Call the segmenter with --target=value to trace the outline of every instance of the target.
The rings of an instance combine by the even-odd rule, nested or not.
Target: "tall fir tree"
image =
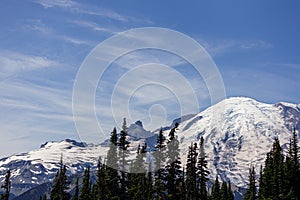
[[[147,175],[146,178],[146,198],[147,200],[151,200],[154,199],[154,195],[153,182],[153,178],[152,167],[151,162],[149,162]]]
[[[243,198],[243,200],[255,200],[256,198],[256,185],[255,170],[254,166],[253,166],[249,168],[249,183]]]
[[[188,200],[193,199],[198,199],[199,194],[197,185],[198,177],[197,171],[198,171],[197,165],[198,151],[197,143],[192,144],[191,142],[191,145],[190,145],[187,157],[186,172],[186,183],[187,189],[186,187],[187,193],[187,198]]]
[[[40,196],[39,200],[47,200],[47,195],[45,194],[42,196]],[[0,197],[0,199],[1,199],[1,198]]]
[[[292,137],[290,140],[289,146],[284,165],[284,189],[284,193],[283,197],[287,199],[297,199],[299,198],[296,198],[300,196],[300,188],[299,184],[300,184],[299,180],[300,180],[299,168],[298,143],[296,132],[295,128],[293,131]]]
[[[228,190],[227,183],[224,181],[223,181],[221,186],[220,193],[220,200],[228,200]]]
[[[234,200],[234,194],[231,187],[231,183],[229,180],[228,187],[228,193],[227,191],[228,198],[226,199],[230,200]]]
[[[296,132],[296,128],[294,128],[293,131],[291,143],[291,153],[288,154],[291,156],[292,162],[292,173],[294,173],[294,177],[291,180],[291,190],[294,192],[295,196],[299,197],[300,199],[300,167],[299,154],[298,137]]]
[[[137,155],[135,160],[131,167],[130,186],[128,190],[128,197],[129,195],[131,199],[136,200],[146,200],[147,196],[147,189],[146,182],[147,182],[145,174],[145,167],[144,160],[146,152],[146,148],[147,148],[146,144],[140,148],[140,145],[138,146]]]
[[[6,200],[8,200],[10,195],[11,183],[11,179],[10,181],[11,174],[10,170],[7,170],[4,180],[4,182],[1,186],[1,188],[5,189],[4,190],[4,194],[2,194],[0,195],[1,199]]]
[[[95,184],[93,185],[92,192],[92,199],[95,200],[100,200],[107,199],[107,196],[106,196],[108,192],[105,177],[106,171],[105,173],[106,168],[104,163],[103,165],[101,158],[99,158],[97,166],[97,180]]]
[[[275,141],[273,145],[273,173],[271,179],[272,182],[271,183],[272,188],[271,189],[273,195],[273,199],[276,200],[280,199],[280,197],[283,193],[284,181],[283,182],[284,176],[284,165],[283,167],[284,157],[283,152],[278,138],[275,138]]]
[[[200,199],[205,200],[207,200],[208,197],[207,192],[206,183],[208,180],[209,171],[208,171],[207,167],[208,163],[206,159],[207,156],[206,155],[204,149],[204,139],[205,138],[201,137],[200,142],[199,154],[198,163],[198,174],[199,178],[198,181],[199,195]]]
[[[161,128],[157,137],[157,142],[155,146],[155,152],[153,153],[155,160],[155,173],[154,178],[155,176],[154,189],[154,199],[166,199],[166,195],[165,191],[166,191],[165,181],[166,171],[164,167],[164,165],[166,161],[166,146],[165,142],[166,140],[163,134],[163,132],[162,128]]]
[[[79,200],[91,200],[91,185],[90,170],[90,166],[88,166],[85,170],[83,179],[82,184],[82,186],[79,197]]]
[[[79,178],[77,178],[76,181],[74,195],[72,196],[72,200],[78,200],[79,198]]]
[[[273,158],[271,152],[268,152],[267,155],[265,162],[265,166],[263,170],[262,171],[260,180],[259,185],[258,199],[261,200],[263,200],[269,197],[271,197],[272,194],[271,189],[271,180],[272,174]]]
[[[277,200],[281,199],[284,195],[285,188],[284,183],[285,182],[284,177],[285,179],[284,170],[284,157],[282,149],[279,142],[278,138],[275,138],[271,151],[267,153],[267,157],[265,161],[265,166],[263,170],[262,177],[259,186],[260,190],[259,191],[259,196],[258,194],[259,199],[266,199],[268,198],[273,200]]]
[[[68,178],[66,174],[67,170],[66,171],[66,167],[63,163],[63,156],[61,155],[60,163],[60,167],[58,171],[54,180],[54,181],[50,195],[50,199],[53,200],[69,200],[70,198],[70,194],[68,193],[69,185]]]
[[[176,130],[178,126],[177,122],[174,127],[170,130],[168,143],[167,144],[167,157],[168,157],[166,169],[167,171],[166,182],[166,186],[168,197],[168,199],[176,199],[180,198],[181,194],[182,186],[183,185],[180,156],[179,143],[179,142],[176,135],[175,137]]]
[[[129,168],[127,159],[129,152],[128,154],[128,149],[130,142],[127,140],[128,128],[126,124],[126,118],[124,118],[123,121],[122,129],[120,134],[119,143],[118,141],[119,151],[119,167],[120,173],[119,180],[120,184],[119,193],[119,197],[122,199],[126,199],[127,194],[128,176],[127,178],[128,174],[126,171]]]
[[[259,186],[258,195],[258,199],[263,199],[263,195],[262,191],[263,191],[261,187],[266,187],[264,186],[263,177],[263,169],[261,164],[260,168],[259,177]]]
[[[218,179],[218,175],[216,175],[216,178],[212,188],[211,199],[212,200],[220,200],[220,184]]]
[[[118,199],[119,189],[119,185],[118,180],[119,182],[118,167],[118,154],[117,150],[118,140],[117,131],[115,127],[111,133],[109,148],[107,155],[106,161],[105,178],[105,182],[107,190],[104,199]]]

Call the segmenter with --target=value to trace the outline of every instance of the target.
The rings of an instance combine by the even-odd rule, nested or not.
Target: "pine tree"
[[[221,196],[220,200],[228,200],[228,192],[227,183],[224,181],[223,181],[221,186],[220,193],[220,198]]]
[[[205,200],[207,200],[207,194],[206,183],[208,180],[208,176],[209,172],[207,169],[207,167],[208,163],[206,159],[206,155],[204,149],[204,139],[205,138],[201,137],[200,142],[199,154],[198,163],[198,174],[199,178],[198,183],[198,187],[200,191],[199,194],[200,199]]]
[[[197,163],[197,159],[198,155],[197,150],[198,150],[197,143],[192,144],[192,142],[189,148],[187,159],[186,177],[187,195],[187,199],[198,199],[198,190],[197,186],[198,176],[197,172],[198,170],[196,165]]]
[[[216,175],[216,178],[212,188],[211,199],[212,200],[220,200],[220,184],[218,179],[218,175]]]
[[[151,200],[154,199],[154,192],[153,185],[153,181],[152,166],[150,161],[149,163],[148,170],[146,178],[146,198],[147,200]]]
[[[249,168],[249,183],[243,198],[243,200],[255,200],[256,198],[256,188],[255,171],[254,166],[253,166]]]
[[[273,165],[273,157],[271,152],[270,151],[267,155],[265,162],[265,167],[262,172],[261,179],[260,177],[259,189],[259,193],[258,197],[259,200],[263,200],[272,196],[272,194],[271,187],[272,189],[271,182],[271,178],[273,175],[272,169]]]
[[[259,187],[260,188],[259,193],[259,199],[265,199],[270,198],[268,199],[276,200],[280,199],[284,196],[285,188],[284,184],[285,180],[284,181],[285,176],[284,171],[285,166],[284,165],[284,157],[282,149],[279,141],[276,137],[271,150],[268,154],[267,152],[267,157],[265,163],[265,167],[263,171],[262,176]]]
[[[297,139],[296,130],[294,129],[292,137],[290,140],[288,152],[284,164],[284,188],[283,192],[284,194],[282,196],[287,199],[297,199],[296,197],[300,195],[299,176],[299,165],[298,148],[299,148],[297,143],[298,143]]]
[[[259,199],[263,199],[264,194],[263,191],[264,186],[265,188],[263,177],[263,169],[261,164],[260,169],[259,183],[258,198]]]
[[[58,171],[54,180],[54,185],[53,183],[52,189],[50,195],[50,199],[53,200],[68,200],[70,199],[70,195],[67,191],[69,188],[68,183],[69,185],[68,179],[66,173],[66,167],[63,163],[63,160],[61,155],[60,166],[60,167]]]
[[[273,173],[271,178],[272,182],[271,181],[272,187],[273,199],[276,200],[281,198],[279,196],[283,194],[283,186],[284,188],[283,182],[284,176],[283,171],[284,169],[283,164],[284,158],[282,149],[279,142],[278,138],[276,138],[274,143],[273,146]]]
[[[79,178],[77,178],[76,181],[75,190],[74,194],[72,198],[72,200],[78,200],[79,198]]]
[[[128,193],[130,197],[134,200],[146,200],[147,194],[146,186],[146,182],[144,162],[145,155],[147,146],[146,147],[146,144],[140,148],[140,144],[138,147],[136,159],[132,165],[130,177],[131,179],[130,184],[130,188],[128,189]]]
[[[4,194],[1,194],[1,199],[6,200],[8,200],[10,195],[11,181],[10,182],[11,173],[9,169],[6,173],[3,185],[1,185],[1,188],[5,189],[4,190]]]
[[[166,181],[166,186],[168,197],[168,199],[178,199],[181,195],[180,193],[182,189],[183,182],[182,177],[181,164],[179,152],[179,142],[176,136],[175,135],[177,126],[178,128],[178,123],[176,123],[174,127],[170,130],[168,143],[167,144],[168,149],[167,153],[168,159],[166,168],[167,172]]]
[[[234,200],[234,195],[231,188],[231,184],[229,180],[228,187],[228,193],[227,191],[228,198],[226,199],[230,200]]]
[[[299,153],[298,138],[296,133],[296,129],[294,127],[291,143],[291,153],[288,154],[291,156],[292,162],[292,172],[294,175],[294,176],[291,180],[291,189],[293,192],[294,190],[295,196],[300,197],[300,168]]]
[[[111,133],[109,149],[107,155],[105,174],[105,181],[107,190],[105,195],[105,199],[118,199],[119,189],[119,185],[118,180],[119,182],[118,167],[118,159],[117,144],[118,146],[117,140],[118,142],[117,131],[115,127]]]
[[[106,171],[105,173],[106,168],[104,164],[102,162],[101,158],[99,158],[97,166],[97,182],[93,185],[92,192],[92,199],[98,200],[107,199],[107,187],[105,177]]]
[[[166,199],[165,193],[166,189],[165,182],[165,178],[166,172],[164,167],[162,166],[165,164],[166,158],[166,149],[165,140],[166,140],[163,134],[162,128],[161,128],[158,135],[157,139],[157,143],[155,147],[154,157],[155,159],[155,167],[156,171],[154,177],[155,175],[154,190],[154,198],[157,199]]]
[[[44,195],[39,197],[39,200],[47,200],[47,195],[45,193]]]
[[[79,196],[79,200],[90,200],[91,198],[91,188],[90,171],[90,166],[88,166],[85,171],[84,174],[82,185],[81,191]]]
[[[126,123],[126,118],[124,118],[123,121],[122,130],[120,134],[119,143],[118,141],[119,151],[119,162],[120,160],[119,167],[121,175],[119,178],[120,185],[119,192],[119,196],[121,199],[125,199],[127,195],[126,193],[127,191],[128,179],[126,171],[128,168],[128,163],[127,159],[128,153],[127,147],[128,149],[130,142],[126,140],[128,129]]]

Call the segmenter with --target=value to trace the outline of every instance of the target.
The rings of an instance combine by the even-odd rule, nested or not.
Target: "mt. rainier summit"
[[[184,116],[176,120],[179,124],[176,134],[180,142],[181,158],[182,163],[185,165],[187,157],[188,148],[191,144],[200,140],[203,135],[205,142],[205,150],[207,157],[211,181],[218,174],[222,180],[230,180],[232,185],[239,187],[246,187],[248,179],[248,170],[250,165],[254,165],[257,170],[263,165],[266,155],[270,150],[275,137],[279,138],[283,148],[286,152],[288,142],[291,137],[294,126],[299,134],[300,127],[300,106],[295,104],[286,103],[268,104],[259,102],[250,98],[240,97],[233,97],[224,100],[195,115]],[[4,178],[6,172],[9,168],[12,173],[12,193],[16,196],[43,183],[47,183],[53,179],[58,168],[61,153],[63,153],[64,162],[67,166],[69,175],[82,173],[85,166],[92,165],[92,170],[96,169],[97,163],[99,157],[105,157],[108,149],[107,143],[95,145],[83,143],[68,139],[60,142],[47,142],[38,149],[26,153],[16,154],[0,160],[0,181]],[[152,133],[144,129],[141,122],[129,126],[128,133],[133,154],[139,143],[146,142],[150,151],[154,150],[154,146],[156,141],[157,132]],[[170,127],[163,128],[165,136],[167,137]]]

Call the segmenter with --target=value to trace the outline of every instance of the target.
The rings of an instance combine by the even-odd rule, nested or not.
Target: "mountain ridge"
[[[197,142],[202,135],[205,140],[205,149],[208,159],[211,181],[218,174],[221,180],[229,181],[236,186],[242,188],[247,184],[249,166],[254,165],[257,169],[264,162],[265,154],[270,150],[274,137],[279,137],[284,150],[291,135],[291,131],[295,126],[299,134],[300,126],[300,105],[281,102],[274,104],[270,104],[262,103],[247,97],[231,97],[216,104],[195,115],[180,118],[173,120],[179,123],[177,134],[180,143],[182,163],[186,163],[186,154],[188,146],[193,142]],[[53,179],[58,168],[61,153],[63,153],[64,162],[68,168],[68,173],[74,175],[82,172],[87,165],[91,165],[92,170],[96,170],[96,164],[100,156],[105,158],[108,147],[107,144],[88,144],[69,139],[58,142],[53,141],[42,144],[40,148],[26,153],[15,154],[5,158],[0,159],[0,181],[4,178],[5,173],[7,169],[12,169],[12,193],[17,196],[41,184]],[[157,131],[152,133],[144,129],[141,122],[129,125],[129,132],[131,143],[130,150],[133,152],[131,158],[134,158],[134,153],[138,145],[142,143],[147,142],[150,151],[154,150]],[[166,137],[168,128],[164,128]]]

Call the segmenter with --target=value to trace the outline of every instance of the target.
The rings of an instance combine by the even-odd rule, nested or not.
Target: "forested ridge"
[[[181,163],[180,152],[180,146],[176,134],[178,124],[169,130],[167,138],[161,128],[159,132],[153,155],[153,162],[146,162],[147,156],[147,143],[138,146],[135,159],[128,160],[128,147],[130,147],[130,143],[127,139],[128,130],[125,118],[119,135],[114,127],[110,137],[110,143],[106,158],[99,158],[96,179],[92,181],[90,167],[86,167],[83,177],[77,177],[75,187],[70,184],[67,174],[67,167],[63,162],[63,157],[61,158],[60,167],[53,181],[50,195],[45,194],[39,199],[64,200],[81,200],[122,199],[127,200],[170,199],[195,200],[199,199],[204,200],[229,200],[234,199],[234,195],[230,181],[225,181],[219,180],[220,176],[216,176],[215,180],[209,180],[209,173],[204,145],[204,139],[202,136],[199,142],[190,144],[186,163]],[[269,200],[299,199],[300,193],[299,147],[296,131],[294,128],[289,144],[288,151],[284,152],[277,137],[274,140],[273,146],[267,154],[264,164],[260,169],[255,169],[254,166],[249,166],[249,178],[247,188],[243,197],[246,200]],[[1,199],[9,200],[10,183],[10,171],[8,170],[4,182],[1,187],[4,192],[1,196]]]

